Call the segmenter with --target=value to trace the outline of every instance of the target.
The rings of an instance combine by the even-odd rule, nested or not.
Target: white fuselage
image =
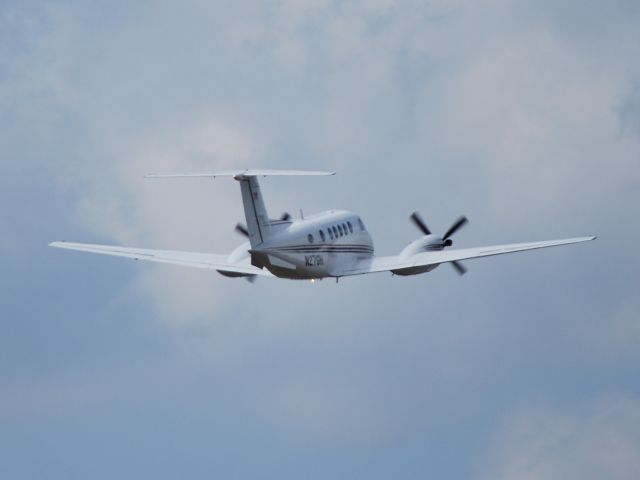
[[[362,260],[373,257],[374,251],[372,239],[358,215],[352,212],[332,210],[301,219],[293,221],[271,221],[271,227],[274,232],[265,242],[250,251],[253,263],[265,268],[278,277],[297,279],[317,279],[327,277],[339,277],[341,272]]]

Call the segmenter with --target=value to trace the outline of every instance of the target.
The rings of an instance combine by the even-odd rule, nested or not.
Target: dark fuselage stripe
[[[288,246],[276,247],[277,249],[282,250],[308,249],[327,248],[355,248],[360,249],[373,250],[373,248],[369,246],[360,244],[338,244],[334,245],[326,244],[320,244],[318,245],[308,245]]]
[[[363,248],[353,248],[355,247],[346,248],[334,247],[336,248],[316,247],[304,247],[306,248],[286,249],[282,249],[278,248],[273,250],[288,254],[303,253],[364,253],[371,254],[375,251],[373,249]]]
[[[354,247],[308,247],[306,248],[286,249],[276,248],[277,250],[284,251],[296,251],[319,250],[324,250],[328,251],[335,250],[354,250],[373,251],[373,249],[362,248]]]
[[[288,252],[284,252],[280,251],[279,253],[287,255],[312,254],[327,254],[348,253],[357,254],[372,255],[374,252],[362,251],[353,251],[349,250],[349,251],[344,250],[336,251],[323,251],[314,250],[310,251],[304,251]]]

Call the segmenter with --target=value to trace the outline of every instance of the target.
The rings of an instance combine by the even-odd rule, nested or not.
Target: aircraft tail
[[[334,175],[336,172],[316,171],[282,170],[230,170],[185,174],[168,174],[163,175],[149,174],[146,178],[186,178],[205,177],[214,178],[220,176],[231,177],[240,182],[244,210],[251,247],[255,248],[263,243],[273,234],[278,221],[270,221],[257,178],[258,176],[307,176]]]
[[[266,208],[257,178],[254,176],[239,179],[245,215],[251,248],[254,248],[261,244],[271,236],[271,227],[268,214]]]

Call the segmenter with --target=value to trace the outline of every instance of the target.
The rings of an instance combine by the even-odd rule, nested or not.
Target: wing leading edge
[[[592,236],[556,240],[509,244],[490,246],[419,253],[408,259],[400,261],[397,256],[375,257],[370,260],[363,260],[353,268],[341,273],[345,276],[372,273],[418,267],[425,267],[442,263],[478,258],[557,246],[592,241],[598,237]]]
[[[212,269],[241,274],[252,275],[273,276],[270,272],[258,268],[252,265],[248,261],[240,263],[229,263],[226,255],[165,250],[145,249],[115,246],[62,242],[54,242],[49,245],[53,247],[128,258],[185,266],[207,269]]]

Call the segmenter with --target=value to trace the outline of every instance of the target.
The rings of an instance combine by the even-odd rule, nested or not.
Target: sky
[[[4,0],[0,5],[0,477],[51,478],[414,479],[636,479],[640,474],[640,302],[638,277],[640,226],[640,4],[636,1],[333,1],[329,0],[126,2]],[[243,216],[238,183],[224,180],[148,181],[143,174],[232,168],[335,169],[336,177],[262,180],[262,190],[272,215],[346,208],[361,215],[374,239],[377,254],[393,255],[420,234],[407,218],[417,209],[434,231],[443,231],[462,213],[471,221],[454,239],[460,247],[592,235],[599,240],[587,244],[466,262],[469,272],[461,278],[446,264],[426,275],[403,278],[382,274],[313,283],[260,278],[255,284],[205,271],[55,250],[47,243],[60,240],[225,253],[243,241],[232,229]]]

